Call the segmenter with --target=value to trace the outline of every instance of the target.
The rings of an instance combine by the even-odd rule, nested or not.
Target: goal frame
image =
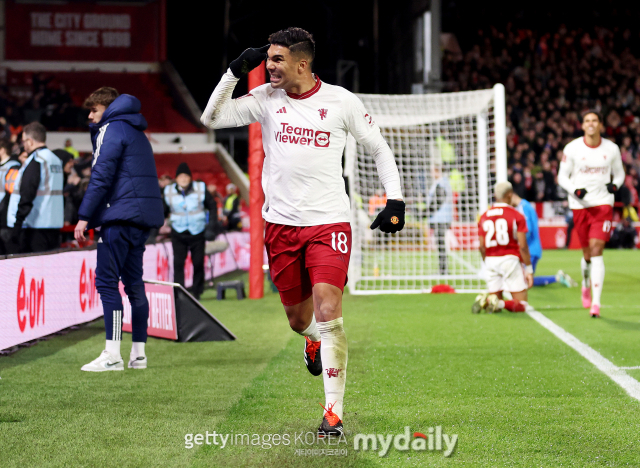
[[[507,153],[506,136],[507,132],[505,102],[505,87],[501,84],[496,84],[492,89],[492,105],[478,112],[466,114],[475,116],[477,135],[478,191],[478,212],[482,213],[489,207],[492,201],[492,192],[489,186],[490,159],[492,156],[495,169],[495,181],[507,181]],[[363,250],[355,228],[363,222],[357,220],[358,212],[357,200],[361,196],[355,191],[356,187],[354,183],[358,159],[357,144],[353,137],[349,135],[345,151],[345,161],[344,174],[348,181],[353,237],[348,287],[350,294],[359,295],[398,294],[418,294],[431,292],[431,287],[421,289],[401,288],[359,289],[357,285],[360,280],[372,280],[372,277],[362,275]],[[398,275],[388,278],[394,280],[434,280],[434,278],[451,279],[456,275]],[[493,107],[493,156],[489,153],[487,143],[489,135],[488,112]],[[369,110],[381,129],[386,127],[391,128],[395,125],[384,125],[389,120]],[[463,288],[455,291],[465,293],[473,293],[482,292],[483,288]],[[458,93],[443,93],[443,97],[454,94],[473,93],[477,91],[466,91]],[[364,95],[357,95],[366,102],[366,98],[375,98],[377,95]],[[484,281],[477,269],[478,280]],[[421,95],[409,95],[415,98]],[[443,121],[450,117],[443,117]]]

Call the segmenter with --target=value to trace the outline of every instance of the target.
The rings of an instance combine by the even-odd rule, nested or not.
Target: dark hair
[[[11,142],[7,139],[6,138],[2,138],[1,140],[0,138],[0,148],[4,148],[8,156],[11,156],[12,152],[12,148],[13,146]]]
[[[23,131],[23,135],[22,139],[24,141],[26,137],[31,138],[38,143],[46,143],[46,128],[41,123],[37,122],[31,122],[24,127]]]
[[[284,46],[288,48],[292,54],[296,54],[303,53],[309,60],[310,69],[315,57],[315,43],[312,34],[300,28],[292,27],[271,34],[268,39],[271,44]]]
[[[603,121],[603,119],[601,115],[597,110],[593,109],[589,109],[581,114],[581,123],[584,122],[584,119],[587,115],[592,114],[596,115],[596,116],[601,124]]]
[[[118,91],[114,88],[108,87],[102,87],[95,91],[85,100],[84,105],[85,108],[90,108],[98,104],[108,107],[119,95]]]

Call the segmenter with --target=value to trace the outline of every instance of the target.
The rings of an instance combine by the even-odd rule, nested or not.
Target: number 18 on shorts
[[[346,284],[351,251],[352,234],[349,222],[303,227],[282,225],[266,222],[265,243],[268,255],[271,277],[279,292],[284,305],[296,305],[311,296],[313,284],[326,283],[338,287],[343,291]]]

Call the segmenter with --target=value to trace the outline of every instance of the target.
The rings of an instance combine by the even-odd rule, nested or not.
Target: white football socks
[[[323,368],[323,380],[326,400],[325,407],[327,410],[331,409],[342,421],[343,417],[343,403],[345,387],[347,362],[348,356],[347,341],[343,326],[343,318],[341,317],[328,322],[322,322],[317,324],[322,339],[321,352],[321,356]]]
[[[315,317],[315,313],[314,313],[310,324],[305,330],[299,333],[300,335],[309,337],[310,340],[316,342],[321,340],[321,335],[317,325]]]
[[[141,356],[144,357],[145,355],[145,342],[132,342],[132,347],[130,356],[131,360],[135,360],[136,358]]]
[[[121,340],[106,340],[106,345],[105,349],[112,355],[117,358],[121,358],[120,348],[121,342]]]
[[[590,278],[591,262],[588,263],[584,258],[583,256],[581,260],[582,283],[582,287],[590,287]]]
[[[600,306],[600,302],[605,274],[605,268],[603,256],[591,257],[591,271],[592,303],[593,304]]]

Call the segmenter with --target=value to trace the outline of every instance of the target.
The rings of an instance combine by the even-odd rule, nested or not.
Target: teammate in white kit
[[[596,111],[587,111],[582,118],[582,128],[585,136],[574,140],[565,147],[558,174],[558,182],[569,194],[569,206],[573,211],[575,231],[578,235],[583,251],[583,257],[581,261],[582,279],[582,307],[589,308],[591,317],[599,317],[605,269],[603,257],[603,249],[610,236],[614,199],[614,194],[624,182],[625,174],[619,147],[614,143],[601,137],[602,120]]]
[[[261,179],[266,201],[261,212],[266,222],[265,240],[272,278],[278,290],[292,329],[305,337],[304,359],[312,375],[323,375],[326,401],[323,421],[318,430],[319,436],[343,434],[343,403],[347,362],[347,345],[342,316],[342,299],[351,251],[350,204],[342,176],[342,156],[349,132],[373,155],[381,181],[387,193],[387,204],[371,226],[388,233],[398,232],[404,225],[404,205],[398,172],[393,155],[373,119],[356,96],[343,88],[325,83],[312,73],[315,45],[311,34],[299,28],[291,28],[271,34],[267,47],[248,49],[232,63],[215,89],[201,118],[202,123],[211,129],[242,126],[258,121],[261,125],[265,157]],[[259,65],[266,58],[271,83],[259,86],[243,97],[232,100],[231,95],[240,77]]]

